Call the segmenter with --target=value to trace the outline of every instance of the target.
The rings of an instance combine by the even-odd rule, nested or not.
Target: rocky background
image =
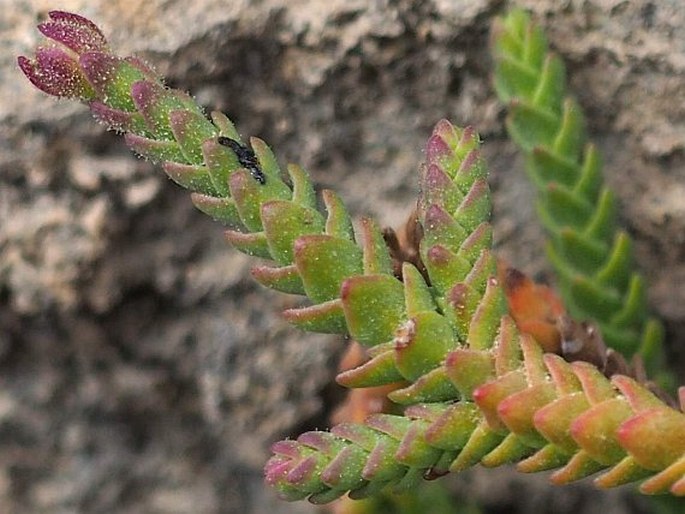
[[[228,113],[244,135],[258,135],[271,144],[283,162],[303,163],[322,187],[336,187],[355,214],[372,214],[388,226],[401,224],[413,203],[422,144],[440,117],[479,127],[491,169],[498,248],[516,267],[545,278],[540,229],[533,217],[532,196],[513,147],[505,139],[502,110],[491,89],[487,39],[491,18],[506,7],[505,2],[481,0],[195,0],[3,0],[0,4],[0,400],[0,513],[314,513],[312,505],[280,503],[260,481],[270,442],[305,429],[322,426],[341,392],[329,384],[343,343],[335,338],[298,333],[279,318],[278,313],[298,300],[260,289],[248,276],[249,261],[226,246],[219,227],[193,209],[187,195],[150,164],[133,158],[118,138],[94,123],[84,107],[43,97],[19,74],[14,57],[28,53],[41,38],[33,26],[52,8],[74,10],[98,22],[118,52],[142,55],[168,77],[170,85],[192,91],[203,105]],[[637,257],[649,281],[651,308],[665,320],[672,360],[685,384],[685,13],[682,0],[529,0],[518,3],[533,9],[568,66],[573,89],[587,113],[590,132],[604,153],[608,178],[620,198],[624,220],[636,241]],[[553,490],[543,477],[520,476],[507,470],[473,471],[451,484],[456,491],[479,500],[488,512],[622,513],[648,512],[649,506],[626,491],[595,493],[585,484]]]

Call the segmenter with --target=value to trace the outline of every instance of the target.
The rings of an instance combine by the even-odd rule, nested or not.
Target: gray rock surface
[[[502,110],[490,89],[487,35],[491,17],[504,8],[504,2],[481,0],[296,0],[127,1],[123,0],[5,0],[0,11],[0,304],[0,513],[313,513],[314,507],[281,503],[261,485],[261,468],[272,440],[323,424],[338,391],[329,386],[342,343],[331,337],[299,334],[279,319],[278,312],[299,300],[262,290],[248,277],[249,261],[223,244],[221,229],[193,209],[187,196],[148,163],[132,158],[120,139],[95,124],[83,107],[47,98],[29,86],[14,64],[16,55],[29,53],[41,38],[33,26],[51,8],[74,10],[98,22],[118,52],[142,55],[168,77],[171,85],[191,91],[202,104],[228,113],[244,135],[258,135],[270,143],[282,161],[303,163],[322,187],[335,187],[355,214],[372,214],[388,226],[402,223],[413,201],[422,145],[434,122],[443,117],[480,128],[491,169],[499,250],[519,268],[539,276],[546,275],[540,230],[534,219],[531,193],[514,150],[503,134]],[[518,3],[533,9],[549,32],[552,44],[567,62],[574,92],[587,112],[591,134],[604,153],[608,179],[619,195],[626,224],[636,239],[637,258],[651,284],[651,307],[666,321],[671,351],[683,377],[685,357],[685,12],[681,0],[581,1],[530,0]],[[499,472],[495,490],[489,475],[475,471],[454,487],[469,490],[493,508],[512,502],[536,512],[637,512],[623,493],[597,495],[584,486],[552,490],[541,480]]]

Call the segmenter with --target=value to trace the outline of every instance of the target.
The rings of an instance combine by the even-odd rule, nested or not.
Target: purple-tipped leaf
[[[106,50],[108,45],[105,37],[96,25],[89,20],[76,14],[62,11],[51,11],[49,14],[49,20],[38,25],[38,30],[47,37],[65,46],[78,54],[90,51],[99,51]]]
[[[46,93],[53,96],[86,100],[94,98],[95,94],[92,86],[82,72],[74,58],[61,49],[57,48],[47,48],[43,47],[37,49],[34,61],[21,55],[17,61],[20,68],[34,86]]]

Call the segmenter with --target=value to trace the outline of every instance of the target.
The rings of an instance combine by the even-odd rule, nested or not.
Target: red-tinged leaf
[[[90,109],[96,120],[104,124],[111,129],[120,132],[134,132],[143,135],[148,135],[146,126],[144,120],[141,115],[135,112],[130,112],[112,108],[98,100],[92,100],[89,105]]]
[[[280,264],[287,265],[293,262],[294,243],[300,237],[307,234],[319,234],[323,231],[325,222],[321,214],[316,210],[287,201],[279,200],[271,200],[263,203],[261,207],[261,217],[272,257]]]
[[[574,454],[573,456],[564,467],[554,472],[550,477],[550,481],[556,485],[563,485],[585,478],[607,467],[595,460],[586,452],[582,450]]]
[[[429,468],[438,461],[443,452],[427,444],[424,437],[425,430],[427,423],[420,420],[415,420],[407,429],[403,431],[401,442],[394,457],[401,463],[412,468],[425,469]]]
[[[441,165],[446,160],[452,158],[453,154],[451,147],[440,134],[434,132],[434,133],[428,140],[425,146],[426,162]]]
[[[374,482],[380,483],[399,480],[406,472],[407,468],[399,463],[394,459],[394,455],[400,443],[388,436],[379,433],[376,445],[371,452],[363,469],[362,474],[362,478]]]
[[[185,159],[178,145],[173,140],[158,140],[141,136],[131,133],[124,134],[124,140],[127,146],[134,152],[140,156],[149,159],[154,162],[160,162],[167,161],[183,163]]]
[[[486,421],[482,420],[476,428],[471,434],[467,443],[454,461],[450,464],[449,471],[454,472],[462,471],[478,463],[482,458],[493,450],[501,443],[505,436],[491,429]]]
[[[658,407],[645,410],[623,423],[618,430],[618,440],[636,460],[640,465],[648,469],[659,471],[672,464],[685,454],[685,414],[667,407]]]
[[[345,387],[356,388],[377,386],[394,382],[398,382],[403,380],[402,376],[395,365],[394,351],[386,351],[372,358],[366,362],[358,366],[339,373],[336,377],[336,381],[341,385]]]
[[[330,301],[307,307],[288,309],[282,312],[283,317],[290,323],[303,330],[307,331],[325,333],[344,333],[346,328],[342,304],[338,298]]]
[[[67,47],[71,50],[79,54],[87,51],[106,50],[108,46],[105,37],[96,25],[88,19],[73,13],[55,10],[50,12],[48,21],[38,24],[37,28],[45,36]]]
[[[663,494],[669,492],[678,496],[685,496],[685,454],[662,471],[642,483],[640,487],[640,491],[646,494]]]
[[[127,111],[135,111],[135,105],[131,96],[131,85],[147,78],[147,74],[129,61],[102,51],[90,51],[80,55],[79,64],[84,74],[97,93],[98,99],[112,108]]]
[[[555,399],[554,386],[550,383],[542,383],[527,388],[519,392],[510,395],[499,403],[497,407],[497,413],[501,421],[526,444],[534,448],[542,448],[547,442],[536,429],[533,420],[535,412]]]
[[[357,276],[346,279],[342,284],[340,294],[343,304],[347,324],[350,335],[361,344],[368,346],[372,346],[392,340],[397,329],[406,318],[402,283],[391,275],[376,274],[372,275]]]
[[[569,453],[576,451],[578,446],[574,439],[571,437],[570,430],[571,423],[581,414],[587,410],[590,406],[582,392],[577,392],[563,396],[552,402],[540,408],[533,416],[533,422],[536,429],[550,442],[558,446],[565,451]]]
[[[516,370],[500,376],[495,379],[484,384],[473,391],[473,398],[475,402],[481,409],[491,429],[499,433],[504,434],[508,434],[508,429],[500,419],[497,411],[500,402],[510,395],[522,390],[527,386],[524,373],[520,370]]]
[[[595,460],[606,466],[612,465],[617,463],[627,455],[624,447],[617,438],[618,427],[631,416],[632,412],[627,402],[622,397],[598,403],[576,418],[572,423],[570,429],[571,435],[578,445]]]
[[[637,481],[653,474],[638,464],[630,454],[609,470],[593,480],[596,486],[602,488],[610,488]]]
[[[509,307],[509,311],[520,331],[529,334],[543,347],[546,352],[559,353],[561,349],[559,332],[557,328],[557,319],[565,312],[562,302],[554,292],[547,286],[536,284],[528,277],[516,269],[509,267],[500,271]]]
[[[224,234],[228,242],[240,251],[247,254],[264,258],[269,258],[270,256],[268,245],[265,236],[263,232],[246,233],[233,230],[227,230]]]
[[[609,399],[616,397],[617,393],[610,381],[594,366],[585,362],[580,361],[572,363],[572,367],[582,386],[583,391],[591,404],[597,404]]]
[[[226,197],[220,198],[195,193],[191,193],[191,200],[198,209],[220,223],[229,227],[236,229],[243,229],[242,223],[239,216],[234,200]]]
[[[481,459],[481,464],[486,467],[495,467],[519,461],[535,452],[535,448],[523,443],[522,439],[515,434],[511,433],[495,448]]]
[[[206,166],[185,164],[169,161],[165,161],[162,166],[164,171],[174,182],[187,189],[194,192],[215,197],[220,195],[214,186]]]
[[[489,352],[464,348],[460,348],[449,353],[446,358],[445,365],[447,375],[459,391],[462,397],[467,399],[471,398],[474,390],[486,382],[495,377],[495,371],[494,362],[492,356]]]
[[[72,56],[66,54],[61,48],[37,48],[34,61],[22,56],[18,57],[17,62],[22,71],[35,87],[52,96],[89,100],[94,98],[95,94],[93,88]]]
[[[440,402],[453,400],[459,393],[456,388],[447,376],[444,366],[440,366],[424,374],[412,383],[389,393],[388,397],[392,402],[402,405],[410,405],[420,402]]]
[[[353,490],[361,486],[363,482],[361,475],[367,455],[362,449],[356,446],[349,445],[342,449],[328,465],[321,475],[322,481],[331,487],[343,493],[349,490]]]
[[[447,407],[437,420],[433,422],[426,432],[426,441],[430,444],[438,448],[445,450],[459,450],[464,447],[481,420],[480,410],[471,402],[458,402]]]
[[[424,166],[421,177],[422,202],[421,206],[424,211],[432,204],[436,204],[441,206],[448,211],[452,212],[457,208],[463,197],[463,195],[453,183],[450,177],[444,172],[440,166],[434,163],[431,163]]]
[[[531,473],[545,471],[558,468],[562,466],[568,462],[570,455],[559,447],[553,444],[548,444],[534,454],[518,463],[516,467],[517,470],[524,473]]]
[[[300,278],[294,265],[279,267],[275,267],[263,265],[251,267],[251,274],[258,282],[266,287],[285,293],[291,294],[304,295],[304,289]]]
[[[560,396],[572,394],[582,390],[581,385],[570,364],[558,355],[548,353],[543,356],[545,366],[550,375],[558,393]]]
[[[663,402],[659,399],[651,392],[632,378],[622,375],[614,375],[611,379],[612,383],[621,391],[628,401],[633,411],[640,412],[649,409],[663,406]]]

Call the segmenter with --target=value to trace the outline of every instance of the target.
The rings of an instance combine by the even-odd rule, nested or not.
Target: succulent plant
[[[253,276],[268,288],[308,297],[310,305],[285,311],[286,320],[305,330],[346,334],[367,348],[368,361],[337,376],[340,383],[349,387],[368,387],[402,383],[388,395],[392,401],[406,407],[404,414],[373,414],[362,423],[342,423],[327,431],[315,431],[273,445],[274,455],[265,466],[266,479],[285,499],[326,503],[348,492],[353,499],[373,495],[389,486],[398,491],[410,490],[420,480],[462,470],[479,462],[488,467],[515,462],[523,472],[556,469],[551,480],[559,485],[603,471],[594,483],[604,488],[642,479],[641,491],[685,496],[685,388],[680,388],[680,407],[669,406],[638,381],[620,373],[609,377],[589,361],[568,362],[531,327],[531,318],[512,306],[507,276],[499,273],[491,248],[490,193],[478,135],[472,128],[459,129],[445,120],[438,122],[426,145],[414,226],[416,256],[409,262],[372,219],[363,219],[354,227],[342,202],[331,190],[321,192],[326,212],[320,212],[312,183],[303,168],[291,164],[284,176],[271,149],[257,137],[243,143],[231,121],[219,112],[207,116],[189,95],[165,86],[161,77],[139,59],[114,56],[98,27],[76,14],[53,11],[39,29],[54,45],[37,49],[34,59],[19,57],[19,66],[35,86],[49,94],[85,101],[97,119],[123,134],[131,150],[158,163],[173,180],[192,192],[193,204],[228,227],[226,238],[239,250],[271,261],[254,267]],[[597,283],[576,272],[562,286],[575,292],[571,306],[582,314],[584,302],[597,302],[585,291],[604,286],[613,306],[628,294],[627,307],[618,310],[625,319],[637,306],[642,285],[623,267],[625,238],[620,238]],[[592,151],[580,185],[570,182],[547,188],[546,210],[553,211],[559,199],[575,206],[569,187],[594,196],[600,192]],[[601,213],[592,215],[581,205],[570,218],[591,221],[591,235],[609,235],[610,200],[600,200]],[[575,228],[561,231],[559,246],[577,239],[594,256],[609,244]],[[615,315],[599,319],[602,335],[607,321],[626,330],[610,332],[609,340],[624,334],[632,342],[643,325],[617,323]],[[518,130],[538,133],[549,127],[535,118],[513,115]],[[580,150],[579,134],[553,148],[574,158]],[[566,134],[578,122],[576,108],[561,112]],[[559,248],[553,246],[550,255],[561,260]],[[566,212],[548,215],[551,224]],[[558,154],[544,153],[546,159],[559,159]],[[531,155],[541,154],[536,142]]]
[[[567,93],[564,63],[559,57],[551,52],[544,33],[523,10],[516,9],[495,21],[492,32],[492,51],[495,63],[494,82],[496,92],[509,109],[506,126],[510,136],[525,155],[527,173],[538,192],[538,216],[548,233],[547,255],[557,275],[559,288],[566,307],[573,317],[596,320],[607,344],[628,357],[639,354],[652,372],[664,371],[663,332],[662,325],[648,314],[645,281],[634,269],[631,240],[627,232],[617,227],[616,202],[613,192],[603,183],[601,158],[596,147],[587,141],[582,111],[576,100]]]

